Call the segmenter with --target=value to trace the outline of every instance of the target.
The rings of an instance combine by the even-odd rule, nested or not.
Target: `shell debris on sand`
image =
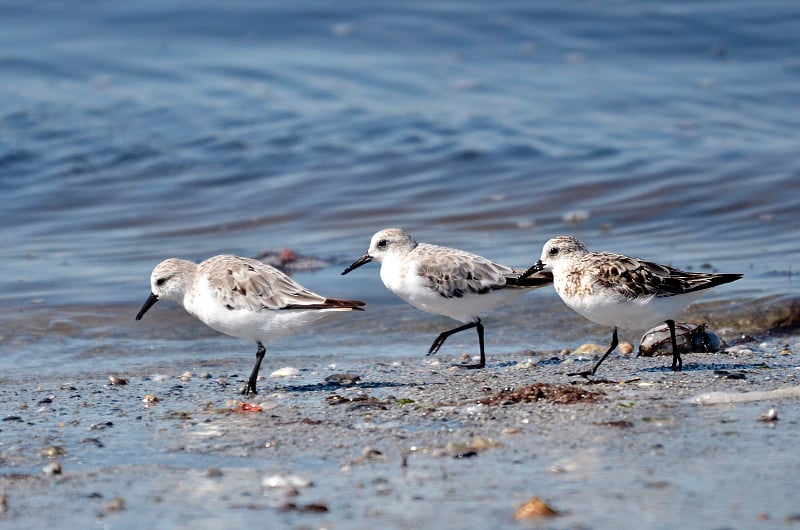
[[[579,386],[574,385],[539,383],[535,384],[514,389],[504,389],[491,396],[480,398],[475,402],[485,405],[508,405],[518,403],[525,403],[541,401],[548,401],[559,404],[569,404],[579,402],[596,402],[606,395],[600,391],[590,391]]]

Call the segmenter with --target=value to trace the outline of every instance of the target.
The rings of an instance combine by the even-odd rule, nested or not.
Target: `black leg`
[[[242,392],[242,395],[257,394],[256,385],[258,375],[260,368],[260,366],[266,352],[265,348],[261,342],[257,342],[258,348],[256,355],[256,361],[250,375],[247,383]]]
[[[669,327],[670,333],[673,349],[673,356],[672,367],[671,367],[673,371],[682,371],[682,359],[678,348],[676,336],[675,326],[675,322],[671,319],[665,321]]]
[[[473,365],[457,365],[467,368],[485,368],[484,331],[484,327],[478,319],[476,322],[471,322],[453,329],[443,332],[438,336],[431,346],[427,355],[436,354],[448,337],[459,332],[472,328],[477,328],[480,350],[480,362]]]
[[[595,375],[595,374],[599,367],[612,351],[617,347],[618,343],[618,338],[617,327],[615,326],[612,333],[612,341],[610,346],[608,349],[591,370],[587,370],[582,372],[576,372],[567,374],[570,376],[582,376],[586,377]]]

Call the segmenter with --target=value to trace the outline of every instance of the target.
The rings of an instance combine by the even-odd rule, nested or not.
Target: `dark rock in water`
[[[713,332],[707,329],[705,324],[698,325],[675,322],[675,328],[677,344],[680,353],[704,352],[709,353],[717,352],[725,346],[725,342]],[[666,322],[649,330],[642,337],[639,349],[639,356],[669,356],[673,354],[669,329]]]

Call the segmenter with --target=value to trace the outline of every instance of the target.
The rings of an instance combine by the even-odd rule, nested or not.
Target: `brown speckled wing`
[[[686,272],[667,266],[631,257],[608,253],[593,253],[584,257],[579,264],[580,268],[590,273],[595,283],[605,289],[611,289],[626,298],[631,299],[654,296],[665,297],[688,293],[709,288],[741,278],[740,274],[711,274]]]

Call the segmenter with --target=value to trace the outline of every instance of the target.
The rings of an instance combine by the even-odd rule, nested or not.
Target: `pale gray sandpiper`
[[[198,264],[180,259],[167,259],[156,265],[151,276],[151,293],[136,317],[138,321],[158,300],[169,300],[182,305],[188,312],[213,329],[227,335],[256,342],[258,346],[255,364],[242,394],[256,394],[256,381],[265,350],[262,342],[294,333],[321,319],[334,314],[360,309],[365,303],[358,300],[327,298],[310,291],[282,272],[257,260],[230,255],[218,255]]]
[[[463,366],[467,368],[481,368],[485,367],[484,327],[481,316],[527,291],[552,283],[552,275],[548,273],[533,274],[520,281],[516,281],[523,269],[516,270],[471,253],[456,249],[417,242],[401,228],[383,229],[373,235],[368,251],[341,272],[345,274],[373,260],[381,263],[380,276],[385,286],[406,302],[426,312],[447,316],[465,324],[441,333],[429,348],[428,355],[436,353],[450,335],[476,327],[480,348],[480,363]]]
[[[743,278],[741,274],[720,274],[685,272],[671,267],[632,257],[606,252],[589,252],[582,242],[571,236],[560,236],[551,239],[544,245],[540,259],[519,278],[545,271],[551,271],[554,278],[554,288],[565,303],[576,312],[596,323],[613,326],[611,345],[591,370],[572,374],[585,376],[594,375],[603,361],[618,345],[617,327],[648,328],[660,322],[666,322],[669,328],[673,349],[672,370],[681,371],[682,361],[677,345],[674,321],[670,318],[711,288]]]

